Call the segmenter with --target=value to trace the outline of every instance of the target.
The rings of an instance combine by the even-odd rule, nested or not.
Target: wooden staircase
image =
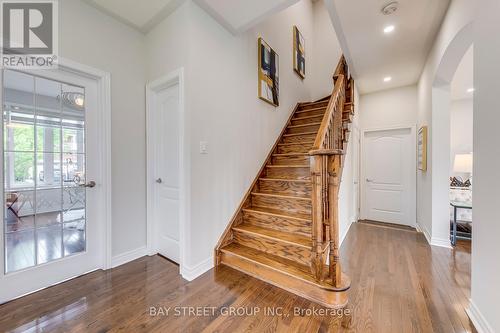
[[[347,303],[346,291],[350,285],[350,279],[340,270],[338,226],[338,192],[349,132],[349,128],[354,112],[354,81],[348,77],[348,68],[343,56],[334,74],[334,89],[332,95],[315,102],[297,104],[268,157],[216,247],[215,252],[215,266],[223,264],[330,308],[344,307]]]

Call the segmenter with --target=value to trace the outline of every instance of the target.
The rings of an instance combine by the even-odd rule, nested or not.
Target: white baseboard
[[[148,251],[146,246],[135,249],[112,257],[111,262],[111,268],[114,268],[127,263],[134,260],[147,255]]]
[[[346,237],[351,227],[354,222],[350,222],[347,228],[344,233],[340,235],[340,244],[338,245],[341,245]]]
[[[428,231],[425,227],[425,226],[420,225],[417,221],[416,225],[416,229],[418,232],[422,232],[427,241],[430,246],[431,244],[431,239],[430,235]]]
[[[431,239],[430,245],[435,246],[447,248],[451,249],[452,247],[450,241],[451,240],[447,238],[443,238],[433,237]]]
[[[208,258],[199,263],[193,267],[189,267],[186,265],[181,266],[181,274],[183,278],[189,281],[191,281],[195,279],[201,275],[214,267],[213,257],[212,256]]]
[[[472,300],[470,300],[469,307],[466,311],[466,312],[476,329],[478,333],[494,333],[493,329],[486,320],[482,314]]]

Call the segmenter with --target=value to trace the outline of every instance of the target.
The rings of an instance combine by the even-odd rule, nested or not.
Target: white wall
[[[111,95],[112,113],[112,255],[116,255],[145,246],[146,241],[145,202],[145,104],[144,91],[145,81],[144,42],[143,35],[78,0],[65,0],[59,2],[59,43],[61,56],[111,73],[112,87]]]
[[[359,211],[359,165],[360,157],[359,142],[359,122],[360,116],[359,95],[357,87],[355,87],[354,108],[355,113],[351,127],[346,156],[344,162],[344,168],[339,193],[339,226],[340,242],[342,243],[346,236],[352,223],[357,221]],[[355,186],[358,186],[358,191],[356,191]],[[358,181],[358,184],[354,184],[354,181]],[[357,194],[358,198],[353,197]],[[356,145],[355,140],[358,140]]]
[[[456,175],[453,171],[453,163],[456,154],[466,154],[473,151],[473,99],[462,99],[458,100],[452,101],[450,113],[450,175]],[[457,174],[463,177],[463,174]]]
[[[333,70],[335,69],[342,54],[342,51],[334,29],[327,9],[323,0],[318,0],[313,3],[313,18],[314,39],[312,41],[306,41],[306,47],[311,50],[315,61],[309,64],[309,72],[313,74],[311,81],[311,96],[313,100],[319,99],[331,94],[333,86],[331,86]],[[312,44],[312,48],[307,46]],[[332,70],[328,70],[330,67]]]
[[[471,46],[453,42],[458,33],[466,30],[473,18],[474,13],[475,1],[465,0],[452,0],[450,6],[436,38],[435,43],[428,57],[418,85],[418,108],[417,127],[429,126],[428,149],[428,168],[426,172],[417,171],[417,222],[422,230],[438,244],[442,245],[449,244],[446,228],[446,223],[441,223],[439,230],[433,230],[433,222],[446,221],[448,217],[448,207],[449,196],[447,187],[449,171],[449,158],[436,164],[437,157],[449,155],[449,108],[446,104],[446,100],[450,100],[449,88],[442,88],[450,83],[454,73],[460,62],[460,58],[449,61],[443,60],[450,58],[450,54],[457,50],[447,48],[453,44],[456,49],[465,48],[464,53]],[[441,112],[432,112],[433,108],[444,110]]]
[[[314,93],[315,72],[309,68],[314,62],[314,11],[312,1],[303,0],[262,22],[245,33],[235,36],[225,29],[192,1],[188,1],[175,13],[169,17],[146,36],[149,66],[147,79],[152,80],[180,66],[184,66],[186,71],[186,101],[188,146],[190,166],[190,215],[188,223],[188,245],[185,264],[191,269],[206,264],[205,268],[211,267],[211,257],[216,243],[245,194],[296,103],[300,101],[310,101],[313,95],[322,97],[331,92],[333,85],[331,77],[339,57],[322,65],[324,70],[316,69],[330,78],[324,92]],[[257,38],[262,36],[279,55],[280,69],[280,106],[276,108],[258,99],[257,82]],[[292,25],[298,26],[306,41],[306,79],[302,80],[293,70],[292,47]],[[322,36],[324,45],[336,45],[335,33],[331,30],[322,33],[331,34],[330,38]],[[199,154],[199,141],[208,141],[208,154]]]
[[[386,90],[374,93],[362,95],[360,103],[360,125],[363,130],[370,129],[380,129],[400,127],[411,127],[416,126],[418,105],[417,100],[417,86],[413,85],[392,89]]]
[[[474,195],[472,255],[472,290],[470,312],[479,332],[500,332],[500,318],[498,308],[498,301],[500,297],[500,284],[498,283],[500,274],[500,261],[498,257],[500,250],[500,244],[498,237],[500,230],[498,207],[500,200],[500,179],[497,175],[500,168],[500,132],[497,127],[500,122],[500,101],[498,97],[498,92],[500,73],[500,41],[498,37],[500,33],[500,2],[496,0],[480,0],[479,3],[474,36],[474,84],[476,89],[474,99]]]

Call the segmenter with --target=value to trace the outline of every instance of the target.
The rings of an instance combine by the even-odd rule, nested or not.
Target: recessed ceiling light
[[[392,79],[393,78],[389,76],[387,77],[386,77],[382,80],[385,82],[390,82]]]
[[[388,34],[394,31],[395,30],[395,26],[393,25],[388,25],[390,26],[386,26],[384,29],[384,33],[387,34]]]
[[[468,91],[466,92],[471,93],[475,91],[475,89],[474,88],[470,88],[466,90]]]

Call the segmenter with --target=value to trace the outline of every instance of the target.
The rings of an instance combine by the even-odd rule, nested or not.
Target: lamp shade
[[[473,159],[473,155],[471,154],[457,154],[455,155],[454,164],[454,172],[463,173],[472,173]]]

